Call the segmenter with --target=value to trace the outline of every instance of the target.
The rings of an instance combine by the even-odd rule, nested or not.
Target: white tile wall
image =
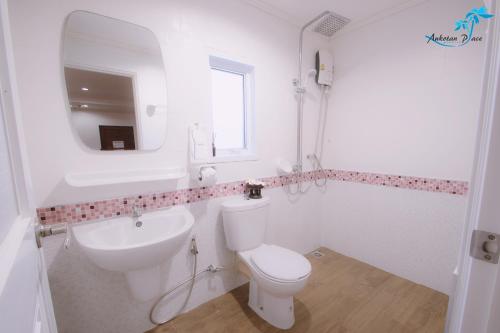
[[[333,250],[355,258],[379,268],[450,295],[453,291],[453,272],[457,263],[462,228],[465,218],[465,210],[468,197],[445,194],[341,182],[332,182],[328,191],[322,198],[321,244]]]

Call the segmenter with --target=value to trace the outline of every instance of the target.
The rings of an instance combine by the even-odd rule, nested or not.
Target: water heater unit
[[[331,86],[333,82],[333,57],[329,51],[319,49],[316,54],[316,82],[321,85]]]

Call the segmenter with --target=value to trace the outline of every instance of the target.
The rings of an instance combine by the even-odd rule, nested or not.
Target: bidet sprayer
[[[197,255],[199,253],[196,242],[196,239],[193,237],[191,241],[191,247],[190,251],[193,255]]]

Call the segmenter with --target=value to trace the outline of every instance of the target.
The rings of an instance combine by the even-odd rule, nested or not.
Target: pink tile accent
[[[446,193],[457,195],[466,195],[468,190],[468,182],[417,177],[393,175],[382,174],[339,170],[328,170],[328,178],[339,181],[343,181],[363,183],[373,185],[404,188],[415,190]]]
[[[37,215],[42,224],[71,223],[97,220],[131,214],[132,206],[141,206],[145,211],[185,204],[244,193],[245,181],[227,182],[208,187],[181,189],[175,191],[135,195],[92,202],[62,205],[37,209]],[[466,195],[468,190],[468,183],[463,181],[457,181],[405,176],[392,175],[340,170],[325,170],[325,172],[317,171],[305,172],[298,175],[268,177],[260,179],[266,183],[266,188],[282,187],[287,185],[327,178],[331,180],[353,182],[373,185],[404,188],[415,190],[446,193],[457,195]]]

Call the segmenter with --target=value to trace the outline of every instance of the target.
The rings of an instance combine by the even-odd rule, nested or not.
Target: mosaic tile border
[[[91,202],[56,206],[37,209],[37,216],[42,224],[74,223],[97,220],[131,214],[133,206],[139,206],[147,211],[222,197],[240,194],[244,193],[245,181],[217,184],[213,186],[184,189],[168,192],[152,193],[133,196],[129,196]],[[320,179],[325,179],[359,183],[424,191],[447,193],[454,195],[466,195],[468,190],[468,182],[427,178],[339,170],[326,170],[305,172],[298,175],[268,177],[260,179],[266,183],[266,188],[275,188],[295,184],[299,182],[309,182]]]

